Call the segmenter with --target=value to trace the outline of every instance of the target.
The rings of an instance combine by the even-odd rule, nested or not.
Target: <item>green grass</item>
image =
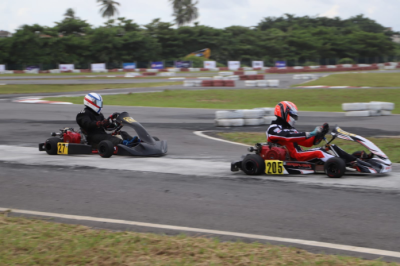
[[[106,95],[104,98],[107,105],[143,106],[164,107],[201,108],[228,109],[242,109],[260,107],[273,107],[279,102],[285,100],[294,102],[301,111],[317,111],[338,112],[342,111],[341,107],[342,103],[349,102],[387,101],[396,103],[396,108],[393,113],[400,113],[400,89],[298,89],[243,89],[241,90],[201,90],[197,91],[177,90],[167,90],[163,92],[147,94],[121,95]],[[71,98],[52,98],[52,100],[68,101],[75,103],[81,103],[81,97]]]
[[[10,218],[0,213],[0,265],[100,265],[132,265],[139,266],[152,265],[156,266],[169,265],[257,265],[286,266],[292,265],[307,266],[337,266],[341,265],[356,266],[381,266],[385,265],[400,266],[396,263],[388,263],[377,260],[371,261],[350,257],[329,255],[313,254],[300,249],[256,243],[230,242],[221,242],[217,239],[212,239],[201,237],[191,237],[183,235],[175,236],[170,236],[130,232],[114,232],[103,230],[94,230],[84,226],[53,223],[41,220],[21,218]]]
[[[27,85],[23,84],[13,85],[4,85],[0,86],[0,94],[11,94],[34,93],[45,93],[64,92],[68,92],[89,91],[110,89],[127,88],[153,87],[157,87],[179,85],[183,82],[160,82],[158,83],[151,83],[113,84],[89,84],[55,85]]]
[[[310,82],[294,86],[313,86],[317,85],[330,86],[354,86],[361,87],[365,86],[372,87],[400,87],[400,72],[398,73],[362,73],[340,74],[334,74]]]
[[[378,138],[372,137],[367,139],[371,141],[381,149],[390,159],[394,163],[400,163],[400,138]],[[266,137],[265,133],[253,132],[242,132],[238,133],[219,133],[219,136],[225,139],[236,142],[252,145],[256,143],[262,143],[266,142]],[[368,152],[368,150],[359,144],[354,142],[347,141],[339,139],[337,139],[332,142],[347,152],[351,154],[356,151],[364,150],[364,151]],[[319,146],[323,145],[322,141]]]

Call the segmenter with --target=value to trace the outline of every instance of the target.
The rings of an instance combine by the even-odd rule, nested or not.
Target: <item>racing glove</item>
[[[117,112],[113,113],[112,116],[111,114],[109,118],[111,119],[115,119],[121,114]]]
[[[113,121],[109,118],[107,119],[103,119],[105,120],[99,121],[97,122],[96,125],[98,128],[102,127],[106,127],[110,125],[112,122]]]
[[[306,132],[306,138],[308,139],[312,137],[315,137],[318,133],[322,132],[322,127],[320,126],[318,127],[317,127],[313,130],[315,131],[310,132]]]

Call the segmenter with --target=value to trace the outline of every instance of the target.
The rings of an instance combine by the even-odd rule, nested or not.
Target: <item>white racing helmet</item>
[[[103,101],[102,96],[96,93],[90,93],[86,95],[84,99],[84,105],[90,108],[94,111],[99,114],[101,111],[103,107]]]

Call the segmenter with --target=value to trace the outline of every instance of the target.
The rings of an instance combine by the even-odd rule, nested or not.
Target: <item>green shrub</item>
[[[204,61],[206,61],[210,60],[202,57],[199,57],[191,55],[192,56],[187,56],[183,58],[183,60],[188,61],[192,61],[192,67],[195,68],[203,68],[204,66]]]
[[[343,58],[339,60],[338,63],[339,64],[353,64],[355,63],[353,59],[349,58]]]
[[[321,64],[315,62],[309,61],[308,61],[302,65],[305,66],[317,66]]]

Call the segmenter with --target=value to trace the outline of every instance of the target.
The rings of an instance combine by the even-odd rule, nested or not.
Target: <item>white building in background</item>
[[[10,32],[6,31],[0,30],[0,38],[5,38],[13,36],[12,35]]]
[[[393,35],[392,38],[392,40],[396,43],[400,44],[400,35]]]

